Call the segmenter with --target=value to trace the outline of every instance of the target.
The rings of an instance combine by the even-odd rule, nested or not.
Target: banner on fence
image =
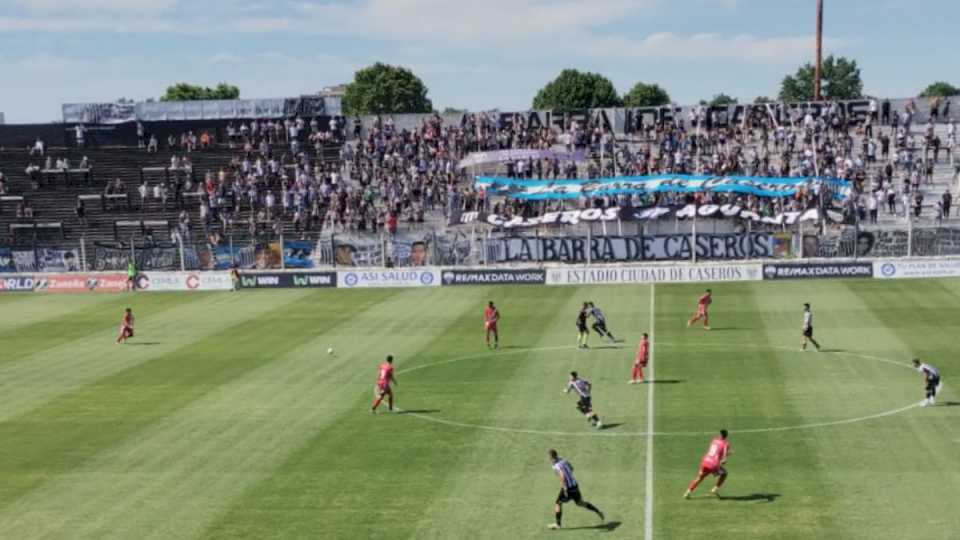
[[[872,262],[842,262],[840,263],[813,263],[791,264],[763,264],[763,271],[764,279],[772,280],[789,279],[823,279],[846,278],[872,278],[874,272]]]
[[[17,271],[13,255],[12,250],[8,248],[0,248],[0,273],[11,273]]]
[[[653,193],[669,193],[730,192],[765,197],[792,197],[802,192],[818,192],[820,188],[827,185],[834,200],[844,200],[851,194],[851,183],[837,178],[803,177],[764,177],[730,176],[721,177],[686,175],[652,175],[648,176],[615,177],[595,179],[575,179],[531,180],[501,177],[477,177],[475,181],[476,187],[484,190],[490,195],[527,200],[556,200]]]
[[[440,271],[434,267],[425,269],[385,270],[357,271],[342,271],[337,273],[337,286],[347,288],[407,287],[430,287],[440,285]]]
[[[22,292],[33,291],[35,283],[35,278],[32,276],[17,275],[19,276],[5,277],[0,277],[0,292]]]
[[[697,259],[725,259],[770,258],[779,253],[789,252],[789,242],[783,247],[783,240],[767,233],[707,234],[697,235],[695,245],[690,234],[621,237],[611,236],[589,238],[568,236],[558,237],[508,237],[491,239],[487,242],[488,260],[492,262],[555,262],[578,263],[590,261],[595,263],[668,260],[691,260],[695,251]]]
[[[940,278],[955,277],[960,277],[960,260],[913,260],[905,261],[887,260],[885,261],[875,261],[873,265],[875,278],[884,279]]]
[[[242,288],[324,288],[337,287],[337,272],[305,272],[285,273],[245,273],[240,275],[240,284]]]
[[[585,152],[581,150],[571,152],[560,150],[520,149],[503,150],[473,153],[459,161],[458,168],[462,169],[474,166],[512,161],[527,160],[536,161],[546,159],[560,161],[583,161],[587,158]]]
[[[234,247],[232,250],[230,246],[219,245],[210,247],[208,250],[200,250],[200,268],[211,270],[227,270],[235,267],[245,269],[250,268],[254,268],[256,263],[256,252],[253,246]]]
[[[599,268],[559,268],[549,269],[546,273],[546,284],[551,285],[635,284],[642,283],[690,283],[744,281],[756,281],[762,279],[761,265],[757,263],[746,264],[706,264],[675,266],[634,266]]]
[[[12,254],[13,262],[17,272],[73,272],[81,270],[80,259],[78,251],[73,249],[41,248],[27,250],[14,250]]]
[[[34,290],[39,292],[60,293],[99,292],[121,292],[126,290],[127,278],[124,274],[97,274],[74,273],[68,274],[41,276],[34,276]]]
[[[314,250],[314,243],[310,241],[294,240],[284,240],[283,252],[284,262],[286,268],[313,268],[315,265],[312,255]]]
[[[332,249],[323,250],[319,257],[312,258],[320,264],[333,264],[347,267],[382,266],[389,260],[393,265],[407,267],[421,267],[439,262],[431,259],[431,245],[434,238],[433,233],[409,234],[399,234],[383,243],[378,237],[367,237],[359,235],[337,235],[332,240]]]
[[[822,212],[818,209],[784,212],[772,215],[763,215],[736,205],[707,205],[691,206],[622,208],[618,207],[565,210],[545,213],[539,216],[528,217],[520,216],[507,216],[482,212],[451,212],[449,225],[460,225],[480,223],[507,229],[549,226],[575,225],[580,223],[609,222],[618,220],[632,222],[654,221],[660,219],[692,219],[696,217],[702,219],[738,219],[767,224],[780,225],[793,225],[799,223],[815,223],[820,221]],[[842,223],[846,220],[843,212],[828,209],[823,213],[831,222]]]
[[[136,247],[133,251],[137,268],[141,270],[177,270],[181,269],[180,253],[178,248],[173,246],[158,246],[154,247]],[[125,270],[129,261],[131,254],[130,248],[109,246],[97,244],[94,249],[94,269],[99,271],[118,270]],[[184,246],[184,261],[188,268],[197,268],[200,264],[200,257],[195,246]]]
[[[137,289],[147,291],[192,291],[229,290],[233,288],[232,280],[229,272],[215,271],[208,272],[142,272],[137,277]]]
[[[467,270],[445,269],[442,273],[442,286],[472,285],[495,285],[522,284],[541,285],[546,283],[546,272],[542,269],[513,269],[491,270]]]

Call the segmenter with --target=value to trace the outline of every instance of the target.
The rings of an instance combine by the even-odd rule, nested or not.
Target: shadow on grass
[[[592,530],[607,532],[613,532],[623,524],[619,521],[611,521],[602,524],[591,526],[565,527],[560,531]]]
[[[673,379],[656,379],[651,381],[643,381],[647,384],[678,384],[684,382],[683,380]]]
[[[411,410],[401,410],[396,413],[402,415],[407,414],[432,414],[441,412],[441,410],[435,409],[415,409]]]
[[[781,497],[781,495],[777,493],[767,493],[764,492],[760,493],[756,493],[740,496],[726,496],[722,495],[718,498],[723,501],[742,502],[759,502],[770,503],[775,502],[777,498]]]
[[[817,352],[826,353],[847,353],[848,351],[844,349],[839,349],[823,348]]]
[[[593,346],[589,347],[589,349],[596,350],[619,350],[624,348],[616,345],[611,344],[609,345],[605,345]]]
[[[943,403],[943,406],[951,407],[952,406],[960,406],[960,402],[954,401],[948,401]]]
[[[159,342],[129,342],[125,344],[127,345],[134,346],[154,346],[162,344]]]
[[[623,423],[611,423],[607,424],[604,424],[602,428],[603,431],[614,429],[618,427],[623,425]]]

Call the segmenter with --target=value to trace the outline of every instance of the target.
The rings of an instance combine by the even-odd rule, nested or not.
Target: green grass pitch
[[[110,295],[1,295],[0,300],[0,538],[440,538],[645,538],[650,514],[652,538],[960,539],[960,381],[957,341],[960,330],[960,281],[865,281],[714,284],[713,331],[684,328],[702,286],[511,287]],[[552,446],[575,465],[584,496],[607,512],[607,525],[580,508],[566,506],[563,532],[546,531],[558,485],[545,453]],[[721,499],[709,498],[710,478],[690,501],[681,498],[714,431],[731,430],[730,474]],[[610,329],[626,342],[605,348],[594,334],[589,352],[575,350],[575,312],[583,300],[593,300],[607,313]],[[398,406],[409,414],[368,414],[378,364],[388,352],[396,357]],[[594,406],[609,429],[591,430],[562,389],[572,368],[594,383]],[[627,385],[638,336],[653,327],[656,384]],[[936,408],[914,407],[923,398],[921,376],[906,366],[914,355],[940,368],[946,386]],[[488,352],[482,341],[482,310],[487,300],[496,300],[502,314],[502,350]],[[816,336],[829,352],[798,352],[802,302],[813,303]],[[130,305],[138,316],[137,335],[126,347],[113,345],[122,309]],[[654,437],[647,436],[652,391]]]

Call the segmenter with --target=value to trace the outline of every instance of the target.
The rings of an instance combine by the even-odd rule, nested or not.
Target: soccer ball
[[[329,355],[333,355],[334,353],[335,352],[333,347],[329,347],[331,348],[328,348],[327,353]]]

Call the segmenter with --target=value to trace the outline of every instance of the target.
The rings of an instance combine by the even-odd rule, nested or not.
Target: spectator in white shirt
[[[44,156],[45,150],[45,146],[43,141],[39,138],[37,138],[33,146],[30,151],[29,155],[32,156],[36,155]]]

